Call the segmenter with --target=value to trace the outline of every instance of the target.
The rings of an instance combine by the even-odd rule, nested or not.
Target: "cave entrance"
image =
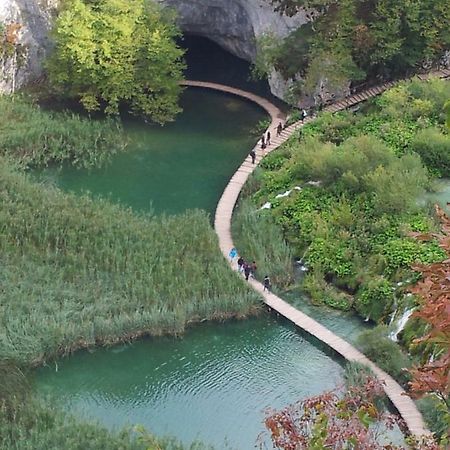
[[[247,61],[237,57],[227,51],[211,40],[202,36],[191,34],[185,34],[180,40],[179,45],[186,49],[185,59],[187,64],[185,75],[186,79],[215,82],[243,89],[248,91],[253,92],[265,97],[271,97],[270,89],[266,80],[255,80],[251,74],[251,64]]]

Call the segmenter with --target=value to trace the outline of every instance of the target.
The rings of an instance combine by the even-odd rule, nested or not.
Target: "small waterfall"
[[[399,333],[403,330],[406,324],[413,312],[414,312],[415,308],[409,308],[411,309],[406,309],[400,317],[396,320],[395,321],[394,316],[390,324],[391,325],[393,329],[392,330],[389,334],[389,338],[394,341],[397,342]]]

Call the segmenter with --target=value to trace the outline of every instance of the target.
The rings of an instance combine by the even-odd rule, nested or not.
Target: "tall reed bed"
[[[178,216],[152,217],[148,215],[137,215],[122,207],[104,201],[64,194],[58,190],[33,183],[24,175],[14,171],[0,159],[0,263],[2,267],[0,298],[0,359],[8,358],[22,364],[36,364],[60,354],[66,354],[80,347],[117,342],[144,334],[182,333],[187,323],[203,320],[212,320],[255,313],[259,307],[258,296],[246,286],[238,276],[230,270],[218,249],[217,239],[204,212],[194,211]]]
[[[284,239],[281,228],[275,224],[274,219],[265,210],[259,210],[250,199],[244,199],[240,203],[236,212],[233,218],[232,227],[233,237],[241,256],[247,261],[251,261],[255,260],[257,264],[257,278],[261,279],[268,274],[275,288],[284,288],[290,285],[293,281],[293,255],[291,250]]]
[[[138,433],[131,429],[124,429],[118,432],[112,432],[97,423],[88,423],[69,415],[57,408],[50,407],[49,403],[30,398],[28,402],[17,405],[14,411],[8,411],[0,406],[0,450],[48,450],[52,449],[77,450],[182,450],[213,450],[200,442],[189,445],[184,445],[174,439],[156,437],[149,434],[144,430],[138,429]],[[12,412],[14,416],[14,420],[9,416]]]
[[[83,118],[76,114],[67,112],[50,112],[42,109],[25,96],[0,96],[0,154],[8,155],[27,166],[41,167],[53,163],[60,164],[65,161],[69,161],[76,166],[86,168],[103,165],[109,160],[111,156],[124,149],[126,145],[120,123],[112,120],[94,120]]]

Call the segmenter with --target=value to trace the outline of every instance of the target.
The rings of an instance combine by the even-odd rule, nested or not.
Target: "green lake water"
[[[190,88],[182,96],[181,102],[184,112],[178,116],[176,121],[163,126],[148,124],[134,118],[126,118],[124,122],[125,132],[130,142],[126,151],[114,157],[106,167],[88,171],[66,166],[61,169],[46,169],[39,177],[49,180],[65,190],[78,193],[86,191],[120,202],[136,210],[172,213],[177,213],[194,208],[204,209],[213,215],[219,198],[229,179],[257,140],[251,133],[258,122],[266,117],[265,112],[253,104],[232,96],[216,92]]]
[[[158,338],[141,340],[130,345],[79,353],[37,372],[36,385],[38,392],[53,396],[68,410],[84,418],[98,419],[108,427],[117,428],[127,424],[142,424],[157,435],[172,434],[187,443],[198,439],[219,449],[228,448],[247,450],[253,448],[258,436],[263,430],[264,410],[269,407],[279,408],[295,401],[341,385],[343,370],[336,361],[307,340],[292,326],[284,322],[279,322],[272,316],[266,315],[262,318],[224,324],[203,324],[192,328],[182,339]]]

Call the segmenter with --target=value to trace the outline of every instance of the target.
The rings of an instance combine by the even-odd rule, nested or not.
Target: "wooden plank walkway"
[[[405,422],[411,435],[420,436],[430,433],[424,423],[421,415],[411,398],[407,396],[401,386],[390,376],[379,368],[363,354],[343,339],[336,335],[319,323],[272,293],[264,291],[262,283],[250,278],[249,283],[262,297],[267,305],[293,323],[326,344],[349,361],[356,361],[370,367],[378,379],[384,383],[384,389],[387,395]],[[187,86],[212,89],[236,95],[254,102],[267,111],[271,118],[271,123],[266,132],[270,131],[272,137],[270,145],[263,151],[258,144],[254,147],[257,156],[255,165],[247,158],[233,175],[225,189],[216,208],[214,227],[219,239],[219,245],[223,255],[229,262],[228,253],[234,246],[231,233],[231,225],[232,215],[240,193],[247,179],[264,156],[277,148],[287,140],[297,129],[301,128],[304,124],[314,120],[315,116],[308,117],[303,121],[299,121],[285,128],[278,137],[276,129],[279,122],[284,122],[285,118],[281,110],[267,100],[254,94],[235,88],[215,83],[185,80],[182,84]],[[325,111],[334,113],[358,104],[383,92],[393,86],[394,82],[388,82],[338,101],[324,108]],[[440,71],[418,76],[422,79],[426,79],[432,76],[443,78],[450,78],[450,70],[445,69]]]

